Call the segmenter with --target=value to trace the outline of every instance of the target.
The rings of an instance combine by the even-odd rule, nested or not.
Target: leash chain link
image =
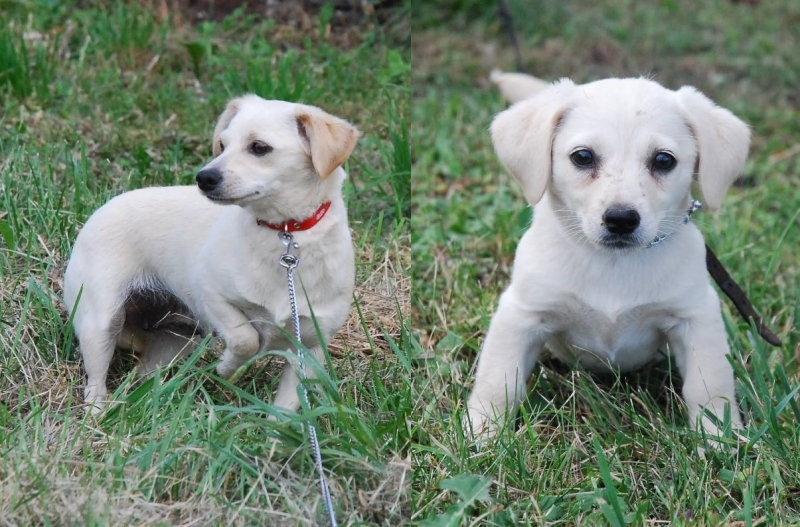
[[[703,205],[701,201],[691,198],[690,206],[683,220],[683,224],[687,224],[690,220],[693,213],[700,209]],[[675,230],[671,231],[671,232],[664,234],[658,236],[646,246],[644,248],[646,249],[654,246],[660,243],[670,236],[675,233]]]
[[[299,360],[299,367],[301,380],[305,381],[307,377],[301,340],[300,323],[293,277],[293,271],[299,263],[299,258],[291,252],[299,246],[294,242],[292,233],[285,230],[278,233],[280,240],[286,247],[286,252],[279,258],[280,265],[286,268],[289,298],[295,336],[298,344],[297,353]],[[336,519],[329,487],[323,469],[322,458],[317,436],[316,428],[309,420],[306,424],[313,453],[316,469],[319,475],[320,487],[325,508],[332,527],[337,527]],[[301,383],[303,399],[306,407],[310,407],[308,393],[305,385]]]

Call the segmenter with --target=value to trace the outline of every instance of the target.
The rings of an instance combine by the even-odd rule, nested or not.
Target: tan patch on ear
[[[348,122],[319,110],[306,107],[298,109],[296,117],[299,133],[303,139],[309,142],[313,166],[321,178],[326,178],[350,157],[360,133]]]
[[[239,105],[241,98],[230,100],[226,108],[220,116],[214,130],[213,137],[212,148],[213,156],[216,157],[222,153],[222,149],[220,143],[220,135],[228,126],[238,111]]]

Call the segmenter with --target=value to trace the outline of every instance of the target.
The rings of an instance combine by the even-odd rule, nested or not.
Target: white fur
[[[518,244],[511,283],[501,297],[478,361],[475,384],[467,405],[473,433],[493,435],[501,423],[513,414],[525,395],[527,379],[544,349],[571,364],[594,370],[613,368],[626,371],[643,367],[668,350],[683,379],[683,392],[692,426],[700,419],[705,429],[715,434],[718,430],[707,417],[701,417],[704,407],[721,420],[729,403],[733,425],[741,425],[735,398],[733,373],[726,357],[729,352],[718,296],[710,284],[705,264],[705,244],[697,226],[681,222],[690,204],[690,187],[696,171],[705,205],[717,210],[728,187],[743,167],[749,146],[749,131],[744,123],[690,87],[673,92],[647,79],[609,79],[578,86],[566,79],[537,91],[497,116],[490,129],[499,159],[520,182],[535,212],[532,225]],[[616,204],[636,210],[642,219],[625,248],[614,248],[603,244],[605,211]],[[569,155],[581,147],[591,149],[600,160],[595,170],[575,167]],[[664,150],[678,159],[676,167],[664,175],[651,170],[653,154]],[[647,247],[657,236],[667,234],[662,243]]]
[[[490,75],[490,80],[497,86],[504,98],[511,103],[515,103],[525,99],[538,92],[548,87],[548,82],[529,75],[518,73],[503,72],[499,70],[493,70]]]
[[[111,200],[91,216],[77,238],[64,280],[65,303],[74,313],[74,324],[88,377],[84,398],[97,412],[107,397],[106,375],[115,347],[134,348],[140,353],[142,370],[150,370],[175,358],[189,342],[166,329],[136,327],[125,312],[133,291],[148,290],[179,299],[191,312],[181,315],[220,336],[226,344],[217,372],[226,378],[260,350],[288,349],[291,345],[279,328],[293,335],[285,269],[277,261],[285,249],[276,231],[256,224],[258,218],[274,223],[309,217],[325,200],[333,203],[325,217],[314,228],[294,233],[300,263],[295,272],[303,343],[319,357],[322,346],[311,318],[312,308],[323,339],[327,342],[346,320],[354,287],[354,256],[342,192],[345,171],[338,165],[319,170],[316,165],[344,161],[351,152],[358,134],[351,125],[314,107],[248,96],[233,100],[220,118],[214,137],[215,157],[204,169],[218,169],[224,177],[216,190],[204,193],[194,186],[148,188],[127,192]],[[286,365],[274,404],[291,409],[298,409],[297,378],[291,365]],[[272,152],[259,157],[248,150],[255,139],[273,147]],[[319,126],[327,132],[311,134],[310,126]]]

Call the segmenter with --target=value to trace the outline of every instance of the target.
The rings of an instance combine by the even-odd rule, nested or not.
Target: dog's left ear
[[[222,147],[220,143],[220,135],[229,125],[238,111],[241,98],[237,98],[230,101],[225,109],[218,119],[214,132],[212,148],[213,156],[216,157],[220,155],[222,151]]]
[[[354,148],[359,135],[359,131],[346,121],[313,107],[302,106],[297,109],[296,118],[298,131],[303,140],[309,144],[312,163],[316,171],[321,178],[325,179],[347,160]]]
[[[750,131],[747,125],[727,110],[718,106],[712,101],[693,87],[685,86],[677,91],[678,100],[684,111],[685,118],[693,133],[698,149],[697,176],[705,204],[713,211],[718,211],[728,189],[743,168],[748,154],[750,142]]]

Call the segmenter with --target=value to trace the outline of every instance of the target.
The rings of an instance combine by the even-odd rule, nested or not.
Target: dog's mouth
[[[630,234],[623,235],[608,233],[600,237],[598,241],[599,245],[610,250],[620,250],[633,249],[639,247],[641,244],[637,236]]]
[[[204,192],[204,195],[210,200],[217,203],[224,204],[238,204],[246,202],[258,197],[261,193],[259,191],[255,191],[245,195],[236,197],[225,196],[217,195],[213,191],[209,192]]]

